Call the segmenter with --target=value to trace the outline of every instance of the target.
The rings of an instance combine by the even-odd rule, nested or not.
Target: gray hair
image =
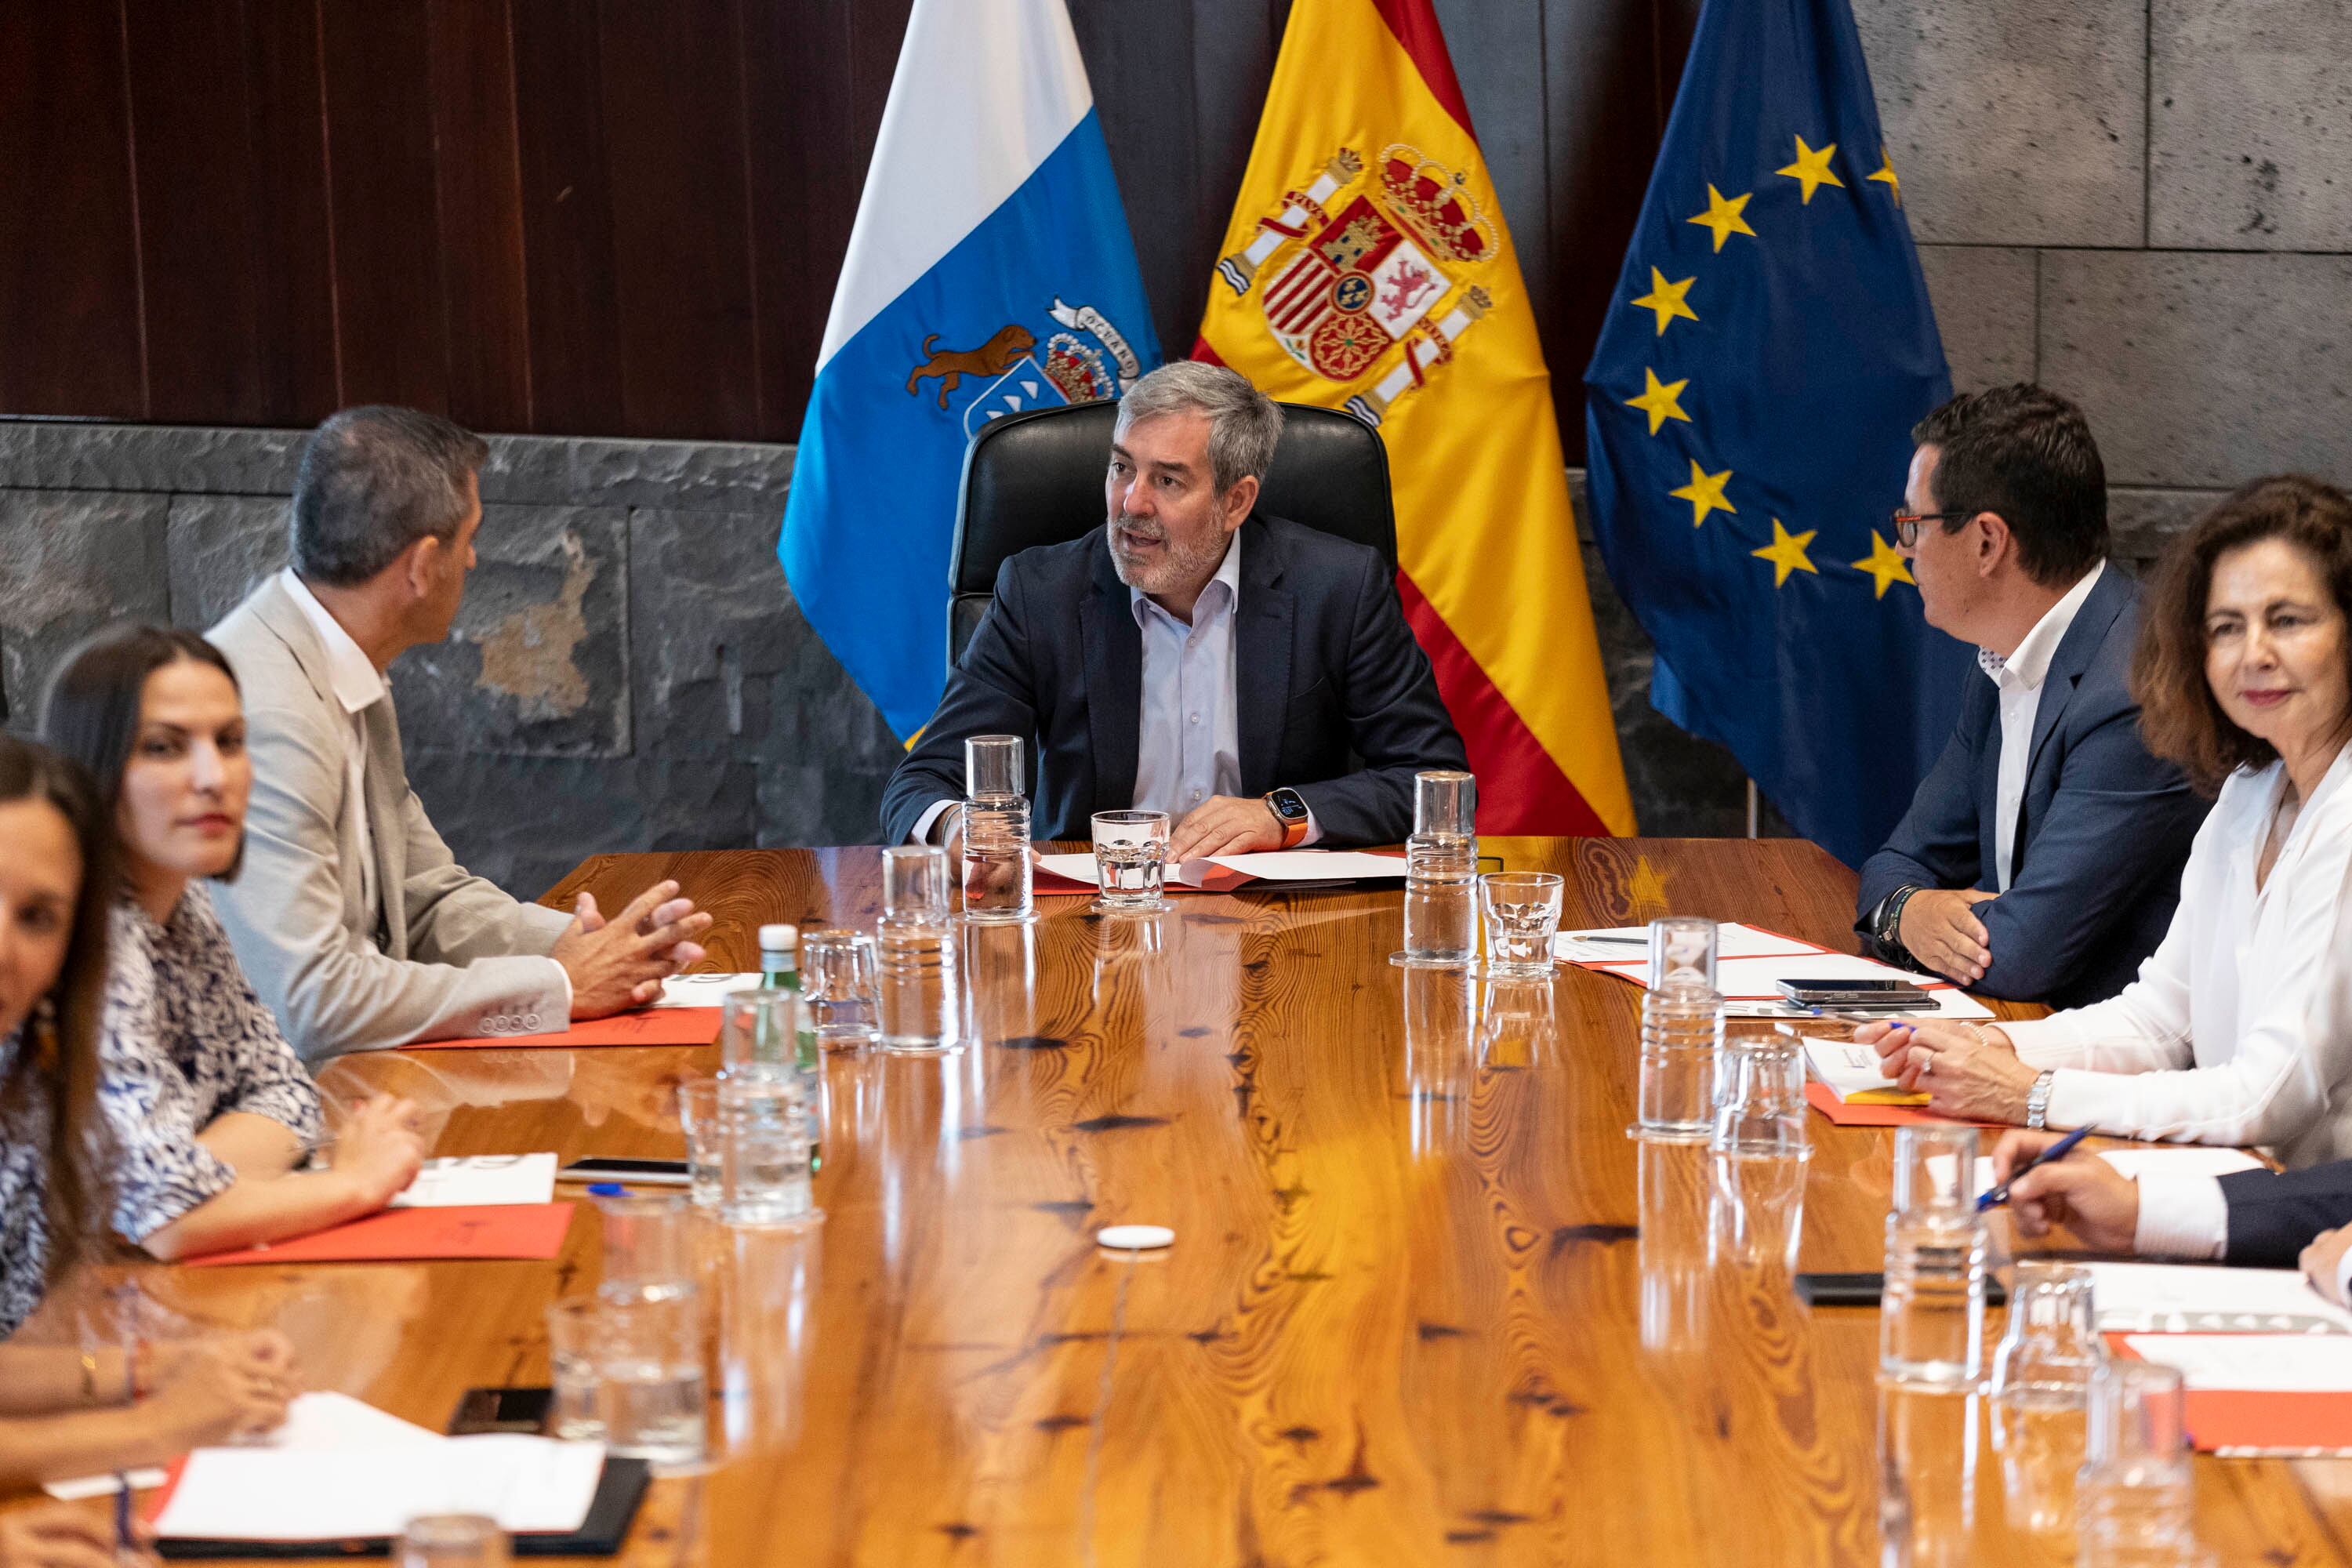
[[[337,412],[313,433],[302,454],[292,502],[289,530],[292,560],[303,579],[332,586],[355,586],[375,576],[423,537],[453,538],[469,510],[467,483],[488,457],[483,439],[441,416],[403,407],[369,405]]]
[[[1193,361],[1175,361],[1145,374],[1121,398],[1113,437],[1118,441],[1134,423],[1172,413],[1195,412],[1205,414],[1212,423],[1208,448],[1214,488],[1221,496],[1245,477],[1262,479],[1272,461],[1283,425],[1282,409],[1244,376],[1229,368]]]

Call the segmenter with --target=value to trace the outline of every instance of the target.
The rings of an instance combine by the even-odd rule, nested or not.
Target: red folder
[[[719,1007],[674,1007],[646,1009],[580,1023],[557,1033],[458,1038],[417,1043],[403,1048],[414,1050],[471,1048],[526,1049],[615,1046],[679,1046],[712,1044],[721,1030]]]
[[[2312,1457],[2352,1455],[2352,1394],[2335,1393],[2190,1389],[2184,1393],[2184,1418],[2191,1446],[2198,1451],[2227,1457]],[[2113,1355],[2142,1360],[2120,1331],[2104,1335]]]
[[[201,1268],[261,1264],[450,1259],[553,1259],[561,1252],[575,1205],[570,1201],[537,1205],[428,1207],[388,1210],[306,1237],[187,1259],[184,1267]]]

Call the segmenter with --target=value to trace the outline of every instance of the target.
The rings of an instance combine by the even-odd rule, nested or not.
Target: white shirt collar
[[[1227,550],[1217,571],[1203,590],[1202,596],[1205,601],[1210,589],[1222,583],[1225,587],[1225,602],[1228,607],[1237,605],[1238,598],[1242,529],[1236,529],[1230,537]],[[1130,585],[1130,605],[1139,626],[1144,626],[1145,605],[1153,603],[1144,592]],[[1193,621],[1197,625],[1204,605],[1196,602]],[[1154,604],[1152,607],[1168,616],[1164,608]]]
[[[355,714],[383,699],[387,689],[383,677],[358,645],[289,566],[280,573],[281,584],[319,636],[327,658],[329,685],[347,714]]]
[[[2043,680],[2055,652],[2105,569],[2104,560],[2084,575],[2044,614],[2006,658],[1980,647],[1978,651],[1979,664],[1988,677],[2000,685],[2005,669],[2026,689],[2037,689]]]

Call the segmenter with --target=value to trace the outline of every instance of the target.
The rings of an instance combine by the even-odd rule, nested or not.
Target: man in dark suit
[[[962,741],[978,733],[1026,737],[1035,767],[1032,830],[1038,838],[1087,838],[1093,812],[1141,807],[1171,814],[1172,859],[1301,845],[1399,841],[1412,830],[1413,773],[1465,767],[1464,749],[1399,605],[1391,571],[1376,551],[1253,510],[1281,428],[1281,411],[1243,376],[1222,367],[1180,361],[1144,376],[1123,398],[1108,462],[1106,525],[1072,542],[1024,551],[1001,567],[992,601],[951,676],[937,713],[887,786],[882,812],[885,842],[948,840],[964,789]]]
[[[2109,563],[2104,467],[2079,409],[2048,391],[2022,384],[1955,398],[1920,423],[1896,541],[1910,559],[1927,623],[1979,647],[1953,736],[1888,842],[1862,869],[1856,930],[1882,958],[1940,973],[1990,995],[2067,1006],[2103,999],[2121,990],[2168,931],[2188,849],[2207,808],[2178,769],[2149,755],[2127,682],[2139,617],[2137,585]]]
[[[2344,1305],[2352,1284],[2352,1161],[2333,1162],[2283,1173],[2250,1169],[2223,1175],[2142,1173],[2136,1180],[2079,1147],[2061,1160],[2029,1170],[2011,1184],[2011,1207],[2019,1231],[2037,1238],[2063,1225],[2074,1239],[2092,1251],[2228,1263],[2256,1268],[2303,1268],[2316,1290]],[[2059,1133],[2021,1131],[2006,1134],[1994,1152],[1995,1180],[2002,1181],[2059,1139]]]

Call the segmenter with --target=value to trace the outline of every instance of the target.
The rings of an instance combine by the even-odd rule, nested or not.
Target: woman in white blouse
[[[110,967],[101,1022],[99,1101],[119,1151],[112,1226],[124,1237],[165,1260],[258,1244],[322,1229],[380,1209],[416,1176],[423,1153],[413,1105],[382,1097],[361,1104],[342,1123],[326,1171],[300,1169],[321,1131],[318,1088],[242,973],[199,879],[234,877],[240,864],[252,770],[238,687],[224,657],[194,633],[130,625],[102,633],[73,654],[52,683],[44,715],[44,740],[93,773],[115,828],[121,889],[113,905]]]
[[[1934,1022],[1866,1025],[1854,1037],[1876,1045],[1889,1075],[1932,1094],[1932,1109],[1948,1115],[2170,1141],[2272,1145],[2289,1167],[2352,1156],[2352,499],[2317,479],[2288,475],[2250,483],[2202,519],[2168,555],[2146,610],[2133,677],[2149,750],[2175,761],[2219,799],[2193,844],[2171,928],[2136,981],[2112,1000],[2028,1022],[1978,1026]]]

